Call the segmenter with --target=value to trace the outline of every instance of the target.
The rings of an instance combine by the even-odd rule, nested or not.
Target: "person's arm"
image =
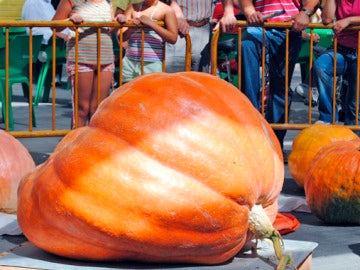
[[[181,9],[176,0],[171,0],[170,7],[174,10],[178,25],[178,30],[181,34],[186,35],[189,33],[190,26],[189,25]]]
[[[238,8],[241,8],[240,3],[241,0],[232,0],[234,6]]]
[[[327,24],[332,22],[334,23],[333,28],[333,29],[336,34],[339,33],[350,25],[353,24],[359,24],[360,22],[360,16],[352,16],[344,18],[337,20],[334,19],[336,18],[335,14],[337,7],[337,2],[334,0],[327,0],[323,8],[322,15],[322,19],[324,24]]]
[[[118,7],[116,7],[115,10],[115,17],[119,14],[124,14],[125,10],[123,10]]]
[[[255,9],[255,7],[252,0],[241,0],[235,1],[233,0],[234,4],[238,5],[240,9],[244,14],[247,19],[248,24],[253,25],[259,25],[263,23],[264,22],[263,18],[263,14],[261,12],[257,12]]]
[[[226,32],[232,29],[237,24],[237,20],[234,13],[234,9],[233,0],[222,0],[223,10],[223,15],[217,24],[214,29],[217,29],[219,26],[220,25],[223,32]]]
[[[170,6],[174,11],[177,18],[178,18],[180,17],[185,18],[180,6],[178,4],[176,0],[171,0],[170,5]]]
[[[148,17],[149,16],[143,15],[139,18],[138,19],[142,24],[151,28],[158,34],[159,34],[164,41],[173,44],[175,44],[177,40],[178,34],[177,17],[176,19],[175,13],[170,7],[166,6],[165,16],[164,20],[165,26],[161,26],[156,22],[152,20]]]
[[[335,18],[335,13],[337,5],[336,4],[336,0],[326,0],[325,3],[325,4],[322,10],[321,16],[323,24],[325,24],[325,25],[333,22]]]
[[[307,16],[312,16],[316,11],[317,9],[320,5],[320,0],[303,0],[302,3],[302,7],[300,12],[303,13],[308,13],[312,14]]]
[[[123,27],[122,29],[123,37],[123,41],[127,41],[131,35],[136,29],[135,27]],[[131,15],[133,11],[134,10],[132,5],[129,5],[125,11],[124,16],[125,14],[125,18],[121,17],[122,18],[121,21],[117,20],[120,22],[125,22],[131,20]],[[119,29],[117,36],[119,35]]]
[[[234,3],[238,3],[237,4],[241,10],[247,18],[249,17],[256,12],[254,5],[252,0],[239,0],[237,1],[233,1]]]
[[[71,20],[75,23],[80,23],[82,22],[81,17],[72,15],[73,18],[69,18],[69,16],[71,13],[72,9],[72,5],[70,1],[71,0],[61,0],[57,8],[55,15],[54,15],[52,20]],[[60,31],[66,28],[64,27],[62,27],[57,29]]]
[[[302,8],[299,13],[292,18],[293,20],[293,24],[292,29],[295,31],[302,31],[306,29],[310,21],[310,17],[316,10],[319,5],[319,0],[304,0],[303,3]]]

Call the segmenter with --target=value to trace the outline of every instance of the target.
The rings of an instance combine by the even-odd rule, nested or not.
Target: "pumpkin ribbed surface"
[[[17,189],[20,182],[22,178],[33,169],[35,168],[35,164],[30,154],[23,144],[18,140],[7,132],[0,130],[0,212],[4,212],[11,213],[16,212],[17,202]]]
[[[277,198],[283,185],[284,169],[281,148],[270,126],[251,104],[245,96],[229,83],[208,74],[193,72],[185,72],[176,74],[156,73],[142,76],[122,86],[101,103],[89,126],[73,130],[58,144],[50,158],[23,182],[19,192],[18,222],[26,237],[40,248],[59,255],[79,259],[102,260],[135,260],[159,262],[186,262],[208,264],[222,263],[235,256],[249,237],[248,228],[249,211],[254,204],[262,204],[273,222],[277,211]]]
[[[312,160],[319,150],[323,147],[330,143],[337,141],[342,141],[351,140],[359,137],[349,128],[345,126],[328,125],[320,123],[316,123],[309,127],[304,129],[295,137],[293,141],[292,150],[288,158],[288,166],[289,172],[292,177],[299,187],[304,187],[304,178]]]
[[[335,224],[347,223],[354,224],[360,224],[360,139],[349,141],[335,142],[322,148],[314,158],[306,175],[305,180],[305,192],[308,205],[312,212],[325,222]]]

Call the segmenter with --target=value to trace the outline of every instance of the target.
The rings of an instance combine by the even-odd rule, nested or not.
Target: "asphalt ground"
[[[292,211],[291,213],[297,217],[302,224],[296,231],[283,236],[287,240],[294,240],[316,242],[318,245],[313,252],[312,265],[312,269],[317,270],[360,270],[360,226],[328,226],[311,213]],[[20,140],[27,148],[34,158],[37,164],[42,163],[52,152],[54,148],[61,139],[61,137],[51,137],[49,138],[21,138]],[[63,83],[62,87],[58,87],[57,92],[57,111],[56,120],[57,128],[62,129],[68,129],[70,124],[71,108],[71,100],[70,93]],[[308,107],[304,105],[302,98],[295,93],[291,107],[290,118],[291,121],[304,121],[307,116]],[[286,163],[285,165],[286,173],[282,195],[305,198],[304,191],[296,185],[294,181],[289,174]],[[22,99],[22,93],[15,91],[14,96],[15,103],[14,107],[15,123],[15,128],[22,128],[27,125],[27,121],[26,117],[19,117],[19,111],[26,109],[26,105]],[[42,103],[36,108],[36,117],[39,128],[48,128],[51,109],[50,105],[46,103]],[[14,236],[4,235],[0,237],[0,253],[8,250],[18,245],[26,240],[24,236]],[[290,153],[293,139],[299,132],[298,131],[288,131],[285,139],[284,148],[285,152]],[[300,73],[297,66],[292,81],[292,90],[300,81]],[[314,113],[314,117],[318,116],[315,108]],[[3,128],[3,123],[0,123],[0,128]]]

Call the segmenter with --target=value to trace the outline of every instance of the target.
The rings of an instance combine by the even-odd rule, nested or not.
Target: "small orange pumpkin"
[[[354,139],[356,140],[335,142],[323,147],[314,158],[306,175],[305,180],[305,189],[306,199],[309,207],[314,214],[327,223],[334,224],[348,223],[353,224],[360,224],[360,139]]]
[[[316,124],[304,129],[297,135],[293,141],[292,150],[288,158],[288,166],[289,172],[292,177],[299,187],[304,187],[304,178],[312,160],[319,150],[326,145],[336,141],[340,141],[351,140],[359,137],[349,128],[345,126],[328,125],[320,123],[316,123]]]
[[[60,142],[49,159],[24,180],[19,190],[18,222],[26,237],[37,246],[49,252],[70,258],[94,260],[138,260],[150,262],[173,262],[211,264],[223,263],[236,255],[247,240],[253,236],[250,230],[262,231],[257,219],[274,222],[277,211],[277,199],[283,185],[284,171],[282,152],[278,141],[270,126],[242,93],[225,81],[205,73],[185,72],[176,74],[156,73],[142,76],[122,86],[101,103],[89,126],[73,130]],[[263,206],[269,216],[251,214],[250,210]],[[260,233],[276,239],[276,233],[271,229]],[[249,226],[249,219],[254,220],[253,226]]]
[[[35,164],[33,159],[28,151],[22,143],[18,140],[7,132],[0,130],[0,212],[12,213],[16,213],[17,203],[17,190],[20,182],[23,177],[28,173],[35,168]]]

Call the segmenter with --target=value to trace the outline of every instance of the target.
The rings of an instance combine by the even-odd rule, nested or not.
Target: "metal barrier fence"
[[[136,25],[130,24],[120,24],[116,22],[103,22],[95,23],[85,22],[79,25],[76,25],[69,21],[0,21],[0,27],[4,29],[3,33],[5,42],[1,45],[1,35],[0,38],[0,47],[4,47],[6,57],[5,61],[5,83],[4,96],[5,104],[1,104],[7,112],[10,105],[11,91],[9,81],[9,42],[11,34],[11,29],[30,27],[29,51],[29,98],[33,97],[34,92],[33,85],[33,68],[34,58],[32,54],[33,48],[33,40],[32,27],[52,27],[54,37],[58,27],[73,27],[77,37],[79,27],[93,27],[98,29],[98,37],[102,27],[137,27]],[[35,106],[30,98],[28,106],[28,128],[25,130],[14,131],[9,129],[9,117],[7,113],[4,120],[5,124],[5,130],[17,137],[54,137],[63,136],[70,131],[70,124],[68,129],[62,129],[57,126],[57,106],[56,102],[57,96],[57,91],[55,83],[56,73],[56,37],[52,41],[52,60],[51,113],[51,127],[48,129],[35,129],[33,123],[34,112]],[[289,76],[287,71],[285,83],[285,119],[284,123],[269,123],[274,129],[293,130],[299,130],[313,124],[313,107],[308,105],[307,121],[303,123],[294,123],[289,120],[288,97],[290,89],[288,88]],[[237,44],[237,84],[240,91],[241,89],[241,42],[242,29],[247,26],[246,21],[238,21]],[[220,31],[214,31],[212,39],[211,58],[212,74],[217,76],[218,46],[218,42],[220,35]],[[311,35],[309,50],[308,72],[309,84],[309,100],[312,94],[311,88],[312,80],[311,73],[314,56],[313,51],[313,35]],[[262,77],[262,96],[261,100],[262,106],[261,113],[264,114],[264,97],[265,82],[264,77],[266,72],[265,57],[265,44],[263,44],[262,63],[261,71]],[[267,28],[285,28],[288,41],[291,25],[291,23],[265,23],[263,27],[263,36]],[[186,36],[186,64],[183,70],[190,70],[191,66],[191,41],[189,36]],[[356,95],[357,95],[356,110],[356,125],[348,126],[354,130],[360,130],[358,123],[359,101],[359,64],[360,60],[358,60],[358,77]],[[313,23],[309,25],[310,33],[313,33],[314,29],[330,29],[331,25],[327,26]],[[122,84],[122,64],[119,60],[119,72],[118,77],[119,84]],[[335,37],[333,42],[335,54],[337,50],[337,38]],[[333,104],[333,113],[335,110],[336,90],[334,91]],[[119,47],[122,48],[123,39],[121,33],[119,37]],[[75,85],[74,89],[76,105],[77,90],[78,91],[75,77]],[[118,56],[121,60],[123,56],[122,49],[118,49]],[[288,43],[285,55],[287,64],[288,56]],[[352,26],[353,29],[360,30],[359,26]],[[336,124],[334,112],[332,124]],[[101,82],[98,78],[98,89],[100,89]],[[100,49],[98,45],[98,58],[100,55]],[[163,61],[163,71],[165,71],[165,64]],[[336,80],[334,80],[334,90],[336,87]],[[358,51],[360,47],[360,36],[359,38]],[[78,110],[75,107],[75,116]],[[100,62],[97,63],[99,68]],[[335,61],[334,67],[337,65]],[[97,43],[100,44],[100,39]],[[334,77],[337,77],[335,72]]]
[[[80,24],[75,24],[69,21],[0,21],[0,50],[3,49],[5,59],[0,59],[0,69],[4,70],[4,77],[0,79],[5,81],[3,89],[0,84],[0,100],[2,104],[4,122],[6,131],[17,137],[54,137],[63,136],[70,131],[70,117],[69,120],[69,129],[60,129],[57,124],[57,106],[56,102],[57,98],[56,79],[56,68],[57,64],[56,55],[57,41],[56,36],[57,28],[71,27],[75,32],[75,41],[76,39],[75,51],[78,51],[79,28],[88,27],[96,28],[98,37],[97,56],[100,60],[100,39],[101,29],[105,27],[120,29],[120,33],[117,38],[119,42],[115,57],[122,60],[123,54],[123,35],[121,29],[125,27],[141,27],[131,23],[120,24],[117,22],[84,22]],[[51,68],[52,72],[51,98],[51,127],[48,129],[43,129],[35,128],[35,109],[37,105],[34,101],[33,76],[33,65],[36,61],[38,55],[33,55],[35,48],[32,27],[50,27],[53,32],[53,36],[51,40],[52,44]],[[28,126],[27,130],[14,131],[12,125],[10,125],[10,118],[9,113],[12,109],[11,101],[12,97],[12,78],[9,71],[11,68],[9,59],[10,57],[10,52],[13,48],[10,42],[15,35],[24,35],[29,36],[28,44],[21,44],[26,47],[28,62],[28,82],[29,88],[27,94],[29,98],[28,107]],[[78,111],[78,71],[78,56],[75,52],[75,64],[74,95],[74,103],[75,127]],[[185,56],[185,63],[184,70],[190,71],[191,67],[191,42],[190,38],[187,34],[184,38],[186,41]],[[121,86],[122,82],[122,61],[120,61],[116,67],[118,77],[116,79]],[[144,47],[142,47],[141,73],[143,74],[144,60]],[[98,98],[100,91],[100,77],[99,76],[97,82]],[[142,29],[142,44],[144,44],[144,29]],[[164,59],[162,69],[165,72],[166,65]],[[24,33],[27,26],[29,29],[29,34]],[[100,62],[98,59],[97,68],[100,69]],[[163,21],[158,24],[163,26]]]

